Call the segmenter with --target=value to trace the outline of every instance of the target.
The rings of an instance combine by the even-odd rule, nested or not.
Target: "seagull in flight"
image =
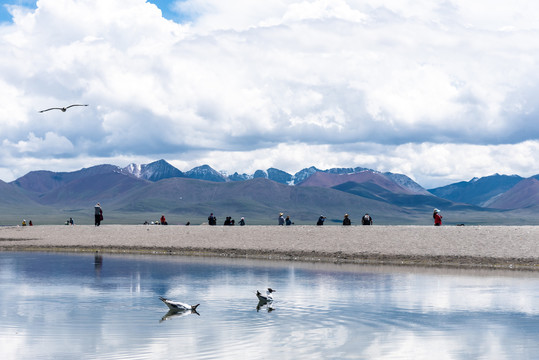
[[[39,113],[41,113],[52,110],[59,110],[63,112],[66,112],[66,110],[72,107],[79,106],[88,106],[88,104],[73,104],[66,107],[55,107],[39,111]]]

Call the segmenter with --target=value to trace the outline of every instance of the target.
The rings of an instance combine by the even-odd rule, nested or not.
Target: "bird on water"
[[[63,112],[66,112],[66,110],[72,107],[81,106],[88,106],[88,104],[74,104],[64,107],[55,107],[47,109],[45,109],[38,112],[41,113],[52,110],[59,110]]]
[[[198,314],[196,310],[199,305],[200,304],[192,305],[191,305],[175,301],[169,300],[165,298],[161,297],[158,298],[165,303],[171,311],[180,312],[191,311]]]
[[[257,290],[256,295],[260,302],[269,302],[273,301],[273,298],[272,293],[277,291],[276,290],[269,288],[268,288],[265,296],[263,295]]]

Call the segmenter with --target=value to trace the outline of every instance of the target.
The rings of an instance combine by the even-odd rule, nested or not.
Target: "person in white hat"
[[[284,226],[285,220],[283,216],[283,213],[280,213],[278,220],[278,224],[282,226],[283,224]]]
[[[435,208],[433,212],[434,225],[437,226],[441,226],[442,224],[442,215],[440,214],[440,210],[439,210]]]

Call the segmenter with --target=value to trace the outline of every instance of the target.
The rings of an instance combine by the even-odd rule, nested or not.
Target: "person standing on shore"
[[[362,217],[362,225],[372,225],[373,223],[372,217],[367,213]]]
[[[283,218],[283,213],[280,213],[278,220],[278,225],[282,225],[280,226],[284,225],[285,221],[284,216]]]
[[[345,214],[344,217],[343,221],[343,225],[351,225],[351,221],[348,214]]]
[[[211,225],[216,225],[217,220],[216,219],[216,218],[212,212],[208,218],[208,224]]]
[[[439,210],[435,208],[433,212],[434,225],[437,226],[441,226],[442,224],[442,215],[440,215],[440,210]]]
[[[100,223],[103,219],[103,212],[99,202],[97,203],[94,208],[95,226],[100,226]]]

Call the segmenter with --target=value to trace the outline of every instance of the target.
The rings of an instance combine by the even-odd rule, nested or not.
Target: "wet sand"
[[[256,259],[266,259],[323,262],[460,267],[513,269],[539,271],[539,226],[348,226],[235,226],[231,227],[215,226],[104,225],[97,227],[86,225],[67,226],[63,225],[0,227],[0,251],[88,251],[162,254],[200,256],[241,257]]]

